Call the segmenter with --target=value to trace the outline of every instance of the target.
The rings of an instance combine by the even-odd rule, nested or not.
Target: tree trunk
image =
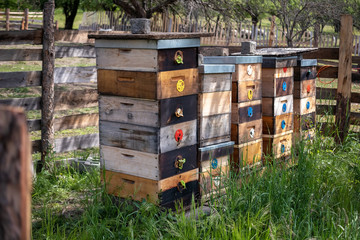
[[[79,5],[80,0],[67,0],[68,2],[64,4],[63,8],[63,12],[65,15],[65,29],[71,30],[72,28],[73,30],[73,25],[77,12]]]
[[[318,23],[316,23],[314,27],[314,47],[318,47],[319,43],[320,29],[320,24]]]
[[[54,145],[54,129],[53,125],[54,121],[54,68],[55,58],[54,35],[54,6],[55,8],[54,0],[49,0],[51,1],[45,3],[44,8],[43,27],[44,25],[43,36],[43,47],[42,80],[42,108],[41,131],[41,142],[42,146],[41,157],[41,162],[38,167],[36,171],[41,171],[46,161],[46,157],[52,152]]]

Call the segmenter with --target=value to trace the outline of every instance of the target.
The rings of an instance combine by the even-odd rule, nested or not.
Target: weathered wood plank
[[[260,62],[259,64],[239,64],[235,65],[235,71],[232,76],[232,81],[238,82],[241,81],[247,81],[260,80],[262,77],[261,66]]]
[[[81,108],[94,107],[98,106],[98,94],[96,89],[87,89],[83,90],[63,91],[56,91],[55,94],[55,110],[64,110],[77,108]]]
[[[129,71],[139,71],[156,72],[158,69],[158,53],[156,50],[132,49],[97,48],[96,53],[96,62],[98,69],[120,70]]]
[[[199,94],[199,106],[200,110],[199,113],[199,117],[208,116],[212,115],[230,113],[231,111],[231,91],[226,91],[224,92],[215,92],[203,93]]]
[[[67,116],[60,118],[55,119],[54,122],[54,130],[57,131],[68,129],[73,129],[84,128],[92,126],[98,126],[99,116],[96,112],[92,114],[82,114]],[[35,119],[37,120],[28,120],[27,122],[29,130],[30,131],[36,131],[41,129],[41,123],[40,119]]]
[[[27,44],[41,44],[42,42],[42,30],[30,30],[26,31],[0,31],[0,45],[8,45]]]
[[[232,114],[228,113],[226,114],[222,114],[203,117],[200,117],[199,124],[199,136],[200,142],[208,142],[212,139],[216,139],[216,140],[221,137],[222,137],[224,142],[230,140],[231,130],[231,125],[230,123],[231,119],[231,115]],[[203,146],[205,146],[204,143]]]
[[[316,98],[319,99],[324,99],[335,100],[336,93],[336,89],[334,88],[317,88],[316,91]],[[351,102],[354,103],[360,103],[360,93],[354,92],[352,92],[351,95]]]
[[[66,152],[76,150],[85,149],[93,147],[98,147],[99,145],[99,134],[96,133],[94,134],[81,135],[77,136],[58,139],[55,139],[55,149],[54,149],[56,153]]]
[[[279,115],[293,112],[293,97],[294,96],[290,95],[289,96],[285,96],[273,98],[263,98],[262,101],[262,110],[263,116],[277,116]]]
[[[24,108],[26,110],[39,110],[41,107],[41,97],[35,97],[33,98],[20,98],[4,99],[0,99],[0,104],[4,104],[4,105],[20,107]]]
[[[315,79],[310,79],[312,80],[295,81],[294,84],[294,94],[293,92],[294,98],[302,98],[311,97],[315,96],[316,92],[316,84]]]
[[[229,73],[220,73],[216,74],[200,74],[199,80],[200,86],[199,92],[203,93],[208,92],[210,92],[231,91],[231,83],[232,75]]]
[[[276,158],[288,156],[291,152],[293,134],[292,132],[290,133],[285,133],[278,136],[276,135],[272,137],[269,137],[269,135],[265,136],[264,134],[263,138],[263,151],[265,155],[274,155],[275,157]]]
[[[339,48],[319,48],[317,51],[305,53],[303,54],[303,58],[308,59],[339,59]]]
[[[84,46],[56,46],[55,51],[55,57],[58,58],[67,58],[71,57],[88,58],[95,58],[96,56],[96,54],[95,47],[90,45],[86,45]]]
[[[274,134],[278,134],[292,130],[293,130],[294,124],[294,118],[293,113],[286,113],[288,114],[283,114],[276,116],[273,117],[269,116],[263,116],[263,134],[269,134],[273,135]]]
[[[256,140],[261,138],[262,136],[263,126],[263,122],[262,118],[257,120],[243,123],[239,124],[231,124],[231,140],[235,142],[235,144],[240,144]]]
[[[246,143],[239,145],[235,145],[234,148],[234,154],[233,163],[236,169],[242,168],[243,167],[247,165],[252,165],[260,161],[261,161],[262,153],[262,139],[258,139],[260,140],[253,141],[248,143]]]
[[[296,114],[304,115],[315,111],[316,107],[316,98],[314,97],[307,97],[309,98],[295,99],[294,98],[293,108],[293,112]]]
[[[97,73],[95,65],[94,67],[67,67],[55,68],[54,75],[54,79],[55,83],[82,83],[97,82]]]
[[[0,74],[0,88],[15,88],[19,87],[36,86],[40,86],[41,82],[41,72],[39,71],[32,71],[30,72],[4,72]]]
[[[239,103],[248,101],[261,100],[262,96],[262,81],[260,80],[257,80],[253,81],[247,81],[233,82],[232,85],[232,102],[235,103]]]
[[[88,38],[88,34],[95,34],[99,32],[95,31],[88,31],[70,30],[59,30],[55,31],[55,41],[60,42],[82,43],[93,43],[95,42],[94,39],[90,39]]]
[[[42,59],[42,49],[0,49],[0,61],[41,61]]]

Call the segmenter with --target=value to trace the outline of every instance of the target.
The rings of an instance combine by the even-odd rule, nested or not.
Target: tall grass
[[[225,183],[227,187],[224,195],[211,197],[207,204],[211,210],[210,214],[200,211],[196,213],[194,207],[188,217],[184,211],[173,212],[162,210],[147,202],[133,202],[126,200],[115,203],[105,192],[100,183],[100,172],[79,173],[72,168],[62,168],[42,173],[34,180],[33,239],[40,239],[236,239],[360,239],[360,171],[359,140],[350,135],[342,146],[336,146],[330,138],[318,136],[311,142],[298,142],[292,156],[297,159],[297,164],[289,168],[274,160],[272,164],[260,171],[244,170],[237,175],[232,173]]]

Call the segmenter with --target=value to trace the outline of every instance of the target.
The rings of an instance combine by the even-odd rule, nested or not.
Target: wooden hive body
[[[235,71],[232,76],[231,130],[231,140],[235,142],[232,164],[235,171],[239,170],[240,165],[252,164],[261,160],[262,150],[262,75],[261,68],[262,60],[262,56],[254,56],[240,55],[242,56],[218,57],[212,57],[208,59],[208,62],[219,62],[235,64]]]
[[[294,98],[294,144],[301,139],[312,139],[314,135],[315,131],[316,117],[316,82],[317,72],[316,68],[317,64],[317,59],[303,59],[298,61],[298,65],[295,69],[294,74],[294,84],[295,89]]]
[[[190,204],[193,196],[199,197],[198,131],[198,95],[199,85],[197,57],[201,34],[170,34],[152,33],[147,35],[115,34],[106,34],[94,35],[97,58],[99,99],[101,167],[106,170],[103,179],[109,193],[121,197],[130,197],[136,200],[147,199],[152,202],[167,207],[174,207],[176,202],[180,201],[186,206]]]

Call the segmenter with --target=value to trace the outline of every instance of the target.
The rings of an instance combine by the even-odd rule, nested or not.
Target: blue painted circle
[[[285,151],[285,145],[283,143],[281,146],[281,153],[284,153]]]
[[[308,134],[308,140],[311,140],[311,134]]]
[[[281,124],[281,128],[284,129],[285,129],[286,125],[286,124],[285,120],[282,120]]]
[[[215,158],[211,161],[211,165],[212,169],[216,169],[218,165],[218,160]]]
[[[286,91],[287,87],[287,86],[286,82],[283,82],[282,87],[283,91]]]
[[[287,106],[286,108],[286,103],[284,103],[282,107],[282,111],[285,112],[286,112]]]
[[[311,102],[307,101],[306,106],[307,109],[311,108],[310,107],[310,103]]]
[[[250,107],[248,109],[248,117],[252,117],[253,115],[253,109],[254,108]]]

